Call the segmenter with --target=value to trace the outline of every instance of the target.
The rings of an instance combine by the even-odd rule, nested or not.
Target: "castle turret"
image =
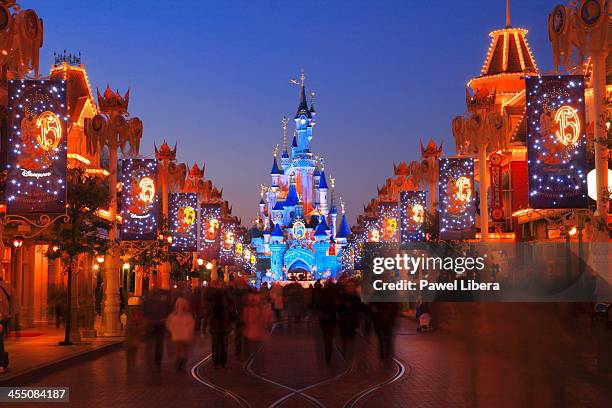
[[[337,209],[335,201],[332,196],[332,203],[329,212],[332,221],[331,224],[331,234],[332,238],[335,238],[336,234],[337,211]]]
[[[276,158],[276,155],[274,155],[272,168],[271,169],[271,176],[272,182],[271,186],[274,191],[278,190],[280,186],[280,178],[283,174],[284,172],[278,166]]]
[[[327,216],[328,210],[327,197],[328,187],[324,170],[320,171],[320,178],[318,192],[319,198],[318,205],[320,213]]]

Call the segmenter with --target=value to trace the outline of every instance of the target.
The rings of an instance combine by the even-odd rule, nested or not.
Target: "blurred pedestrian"
[[[3,279],[0,275],[0,373],[4,373],[8,365],[8,354],[4,348],[4,339],[8,332],[8,325],[11,317],[12,305],[12,289]]]
[[[393,356],[393,334],[396,318],[399,311],[399,306],[397,303],[389,302],[371,303],[370,305],[371,315],[374,327],[374,330],[378,339],[379,351],[379,357],[382,362],[389,361]]]
[[[246,296],[246,303],[243,311],[244,331],[244,337],[247,339],[249,346],[248,348],[250,352],[255,352],[257,345],[266,339],[269,335],[272,322],[272,312],[269,304],[265,298],[257,293],[251,293]]]
[[[183,297],[179,297],[176,301],[174,310],[167,319],[166,326],[171,335],[171,339],[174,347],[175,357],[175,367],[178,372],[184,371],[189,349],[193,341],[194,335],[195,321],[189,307],[189,301]]]
[[[54,294],[53,299],[53,305],[55,317],[56,328],[59,329],[64,319],[65,315],[64,314],[65,312],[66,296],[62,289],[57,289]]]
[[[284,307],[284,300],[283,287],[279,282],[274,282],[270,291],[270,296],[272,303],[272,305],[276,319],[276,322],[279,323],[281,319],[281,314]]]
[[[324,354],[325,362],[330,365],[331,361],[333,342],[337,322],[336,305],[336,296],[334,283],[330,280],[326,284],[321,293],[321,296],[318,303],[319,323],[323,339],[324,349]]]
[[[361,300],[357,294],[356,289],[356,283],[348,279],[343,281],[340,287],[338,298],[338,321],[343,353],[347,360],[352,360],[353,356],[354,346],[356,331],[359,325],[359,318],[363,306]]]
[[[221,367],[225,367],[227,360],[228,337],[231,326],[231,314],[229,305],[222,291],[219,290],[214,293],[214,297],[211,306],[209,320],[209,329],[212,339],[212,350],[213,366],[216,368]]]
[[[155,286],[148,293],[144,299],[143,310],[148,327],[147,332],[150,337],[149,342],[149,350],[154,356],[154,362],[160,368],[163,357],[165,334],[166,336],[165,320],[168,316],[171,310],[171,295],[169,291]]]

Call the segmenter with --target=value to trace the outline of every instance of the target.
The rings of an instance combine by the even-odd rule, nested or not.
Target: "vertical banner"
[[[466,239],[475,239],[475,223],[474,186],[474,160],[470,158],[440,158],[439,177],[439,220],[440,238],[445,240]]]
[[[11,80],[8,84],[8,114],[9,118],[8,129],[8,181],[6,189],[7,209],[8,214],[61,213],[66,212],[67,134],[68,117],[67,117],[65,80]]]
[[[234,253],[236,241],[236,232],[236,222],[230,218],[226,220],[222,220],[221,224],[220,247],[220,260],[222,265],[230,265],[234,263]]]
[[[421,191],[402,191],[400,194],[400,243],[416,242],[420,242],[425,240],[424,224],[425,218],[426,199],[425,192]]]
[[[502,186],[502,166],[503,158],[499,153],[494,153],[489,157],[490,167],[490,199],[491,217],[494,222],[499,222],[504,221]]]
[[[376,243],[381,242],[381,238],[380,223],[377,217],[368,216],[364,218],[364,230],[365,228],[364,234],[365,242],[372,243]]]
[[[531,208],[541,209],[554,208],[587,208],[586,145],[584,91],[584,77],[577,75],[566,76],[542,76],[526,78],[526,87],[529,190],[529,203]]]
[[[157,174],[157,159],[122,159],[122,170],[121,174],[122,188],[122,199],[121,212],[122,216],[121,235],[121,240],[157,240],[159,206]]]
[[[200,237],[199,250],[203,259],[207,260],[218,259],[220,247],[221,229],[221,208],[219,204],[202,204],[200,212]]]
[[[377,209],[379,222],[380,242],[395,243],[399,242],[399,227],[400,219],[397,202],[380,202]]]
[[[171,251],[182,252],[193,252],[197,251],[198,214],[198,206],[197,193],[169,193],[169,227],[172,238]]]

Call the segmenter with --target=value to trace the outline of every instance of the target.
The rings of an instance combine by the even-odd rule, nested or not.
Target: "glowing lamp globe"
[[[23,239],[21,238],[15,238],[12,240],[12,244],[14,248],[18,248],[22,247],[23,243]]]
[[[592,199],[596,201],[597,200],[596,175],[596,170],[594,169],[587,174],[587,186],[588,196]],[[612,189],[612,170],[608,168],[608,189]]]
[[[213,268],[213,264],[210,262],[209,261],[206,265],[206,269],[209,270],[211,270]]]
[[[201,266],[204,264],[204,260],[200,258],[198,260],[197,258],[197,263],[200,267]]]
[[[105,259],[104,256],[98,256],[96,259],[98,263],[103,263]]]
[[[130,264],[128,263],[124,263],[122,267],[125,270],[129,270],[130,268]]]

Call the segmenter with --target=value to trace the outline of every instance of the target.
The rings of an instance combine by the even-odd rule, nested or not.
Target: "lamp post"
[[[549,16],[548,23],[548,29],[553,53],[555,69],[559,71],[559,65],[563,65],[569,70],[574,68],[569,58],[576,47],[581,58],[575,66],[584,66],[582,59],[590,57],[592,67],[591,84],[593,92],[592,117],[594,124],[594,144],[596,173],[597,207],[594,216],[602,218],[607,217],[608,211],[608,137],[607,132],[609,125],[606,121],[603,108],[606,94],[606,61],[609,46],[608,42],[610,2],[606,0],[581,0],[579,4],[575,6],[557,5]]]
[[[127,110],[129,103],[129,89],[123,97],[117,92],[113,92],[108,86],[102,96],[97,90],[98,104],[101,112],[91,118],[85,118],[85,131],[88,154],[98,154],[106,147],[109,153],[109,180],[110,198],[109,219],[111,226],[109,233],[109,239],[115,243],[117,237],[117,187],[118,155],[117,150],[121,148],[122,153],[132,157],[138,154],[140,141],[142,134],[142,122],[138,117],[131,118]],[[110,257],[105,278],[104,326],[102,336],[120,336],[120,329],[119,312],[120,308],[119,287],[119,267],[117,263],[119,259],[119,249],[117,245],[113,245],[110,251]],[[130,147],[128,152],[123,152],[128,142]]]

